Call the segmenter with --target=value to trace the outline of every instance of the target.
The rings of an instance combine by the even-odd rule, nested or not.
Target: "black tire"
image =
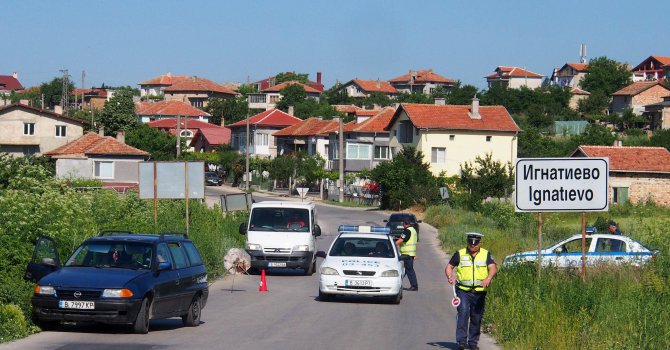
[[[144,298],[137,316],[133,324],[133,332],[137,334],[147,334],[149,327],[150,311],[150,307],[148,298]]]
[[[402,288],[397,295],[391,297],[390,301],[392,302],[390,303],[396,304],[396,305],[400,303],[400,302],[403,297]]]
[[[189,307],[187,314],[181,316],[184,326],[189,327],[196,327],[200,325],[200,320],[202,307],[201,298],[198,294],[192,301]]]
[[[333,300],[335,296],[330,294],[320,292],[322,291],[320,290],[319,289],[318,297],[319,301],[327,302]]]
[[[314,261],[310,264],[309,264],[307,268],[305,268],[305,276],[311,276],[315,272],[316,266],[316,260],[312,260]]]

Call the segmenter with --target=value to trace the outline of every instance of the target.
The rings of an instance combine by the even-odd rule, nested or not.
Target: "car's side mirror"
[[[418,223],[422,223],[422,220],[417,220],[419,221],[415,221]]]
[[[169,262],[159,262],[158,269],[158,271],[169,270],[172,268],[171,263]]]
[[[313,234],[316,238],[317,237],[321,235],[321,229],[319,225],[317,224],[314,225]]]
[[[325,258],[326,258],[327,255],[325,251],[317,251],[316,253],[316,257]]]
[[[247,233],[247,223],[241,223],[239,227],[239,233],[243,235]]]
[[[383,222],[388,222],[388,220],[386,219],[384,219]]]

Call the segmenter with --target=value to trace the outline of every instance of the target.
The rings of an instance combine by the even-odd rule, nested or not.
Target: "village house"
[[[141,122],[146,123],[153,121],[164,119],[173,119],[178,117],[186,119],[197,120],[207,123],[212,114],[210,114],[187,103],[175,100],[162,100],[164,101],[148,102],[135,102],[136,114]]]
[[[104,187],[111,187],[124,192],[129,188],[137,188],[139,181],[139,162],[143,161],[149,157],[149,153],[125,144],[125,135],[123,131],[117,132],[117,137],[105,136],[102,128],[99,133],[89,132],[75,140],[46,153],[44,155],[56,160],[56,178],[65,178],[97,179],[102,181]]]
[[[282,98],[281,91],[285,88],[292,85],[299,85],[305,90],[307,97],[316,100],[318,103],[322,92],[308,85],[300,83],[296,81],[291,81],[275,85],[262,90],[258,93],[251,93],[247,95],[248,103],[250,109],[262,109],[267,110],[275,108],[277,104]]]
[[[552,75],[551,79],[551,84],[557,86],[581,89],[581,81],[585,76],[588,71],[588,63],[580,63],[568,62],[563,65],[560,69],[556,69]]]
[[[663,98],[670,95],[670,89],[662,84],[658,81],[637,81],[617,91],[612,94],[612,101],[610,107],[610,114],[623,114],[626,109],[632,109],[635,114],[641,115],[644,111],[644,106],[647,105],[662,102]]]
[[[17,91],[25,89],[21,84],[18,79],[18,73],[15,72],[11,75],[0,75],[0,95],[9,95],[13,91]]]
[[[429,69],[430,70],[417,70],[419,71],[410,70],[409,73],[389,80],[388,82],[400,92],[409,93],[419,93],[428,95],[433,93],[436,88],[441,87],[445,91],[449,91],[456,84],[456,80],[449,79],[438,74]]]
[[[273,87],[278,84],[276,76],[272,76],[250,84],[253,87],[258,91],[261,91]],[[316,75],[317,79],[316,82],[310,81],[305,82],[305,84],[321,92],[325,91],[324,90],[324,86],[322,83],[322,73],[317,71]],[[289,76],[295,73],[292,72],[286,72],[285,75]]]
[[[670,129],[670,96],[664,97],[662,102],[646,105],[644,106],[644,110],[643,114],[650,122],[650,130],[663,129]]]
[[[380,93],[392,97],[397,96],[400,92],[387,82],[378,80],[364,80],[356,78],[339,86],[334,92],[344,91],[348,97],[363,98],[368,97],[373,93]]]
[[[83,135],[84,121],[61,114],[62,110],[58,105],[56,111],[50,111],[37,108],[21,103],[15,103],[0,108],[0,146],[0,151],[16,156],[39,155],[52,150],[76,139]]]
[[[493,73],[485,77],[487,81],[489,89],[495,86],[499,86],[505,88],[515,89],[523,87],[526,87],[530,89],[534,89],[542,86],[544,76],[540,74],[532,72],[522,68],[505,66],[498,66]]]
[[[105,103],[114,95],[115,91],[107,89],[99,88],[91,88],[89,89],[76,89],[72,92],[78,102],[81,109],[88,109],[86,110],[95,109],[100,109],[104,108]]]
[[[656,81],[667,77],[666,72],[664,72],[665,66],[670,65],[670,57],[666,56],[656,56],[652,55],[644,60],[639,64],[633,68],[631,70],[633,82],[644,81]]]
[[[164,118],[148,122],[148,126],[152,127],[171,134],[184,140],[188,147],[187,151],[208,151],[212,149],[205,144],[217,145],[210,147],[215,147],[222,144],[218,142],[230,143],[230,130],[226,128],[199,120],[186,118]],[[209,134],[212,138],[211,140],[201,140]],[[202,130],[216,130],[210,133]],[[199,132],[200,136],[196,137]]]
[[[405,146],[411,146],[422,152],[424,156],[423,162],[430,164],[430,169],[435,176],[443,172],[448,176],[461,175],[461,166],[466,162],[474,162],[477,156],[483,157],[490,153],[493,160],[505,164],[509,163],[514,164],[517,154],[518,133],[521,131],[504,106],[480,106],[478,99],[474,98],[471,105],[400,104],[385,130],[390,132],[389,145],[392,157]]]
[[[247,132],[247,120],[249,124],[249,154],[256,156],[267,158],[273,158],[281,154],[278,150],[276,141],[273,135],[275,132],[295,124],[301,121],[301,119],[293,116],[292,113],[287,113],[277,109],[271,109],[232,124],[227,126],[231,131],[231,147],[239,152],[243,154],[247,152],[246,148]]]
[[[574,151],[571,157],[588,157],[609,158],[609,165],[610,171],[608,189],[608,199],[611,204],[623,204],[629,201],[634,204],[643,203],[647,201],[652,201],[658,205],[670,207],[670,153],[665,147],[634,147],[612,146],[587,146],[581,145]]]
[[[322,120],[321,118],[311,117],[280,130],[273,133],[277,145],[278,153],[283,154],[294,152],[304,152],[310,155],[319,155],[324,159],[328,159],[329,145],[328,132],[337,129],[338,125],[338,120]]]
[[[139,83],[141,97],[152,98],[150,97],[162,98],[166,100],[175,100],[185,102],[197,108],[202,108],[206,107],[209,98],[227,98],[239,95],[237,92],[223,85],[201,77],[193,76],[173,76],[170,73]]]

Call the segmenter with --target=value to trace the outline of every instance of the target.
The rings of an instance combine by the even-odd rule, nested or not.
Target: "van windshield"
[[[310,232],[309,217],[309,211],[306,209],[284,208],[255,208],[252,212],[249,228],[249,231],[281,231],[288,232],[292,231],[301,232]]]

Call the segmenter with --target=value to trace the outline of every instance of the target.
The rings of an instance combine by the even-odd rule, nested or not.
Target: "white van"
[[[245,249],[251,258],[251,269],[258,270],[271,268],[304,269],[306,275],[312,275],[316,268],[316,237],[321,235],[321,229],[317,223],[316,209],[314,203],[305,203],[286,201],[264,201],[252,204],[248,223],[240,224],[239,233],[247,235],[246,245]]]

